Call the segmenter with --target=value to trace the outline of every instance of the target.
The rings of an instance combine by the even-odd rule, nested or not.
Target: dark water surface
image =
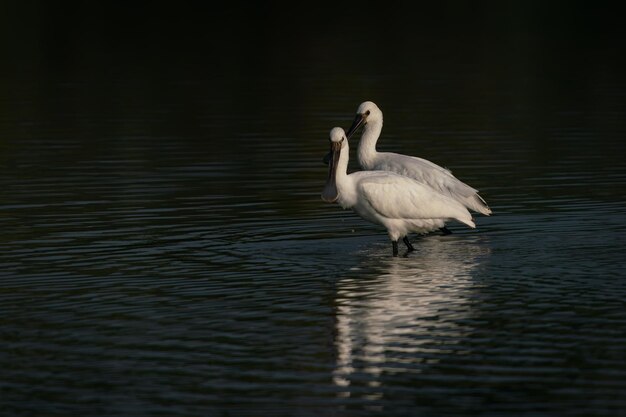
[[[626,71],[622,39],[601,9],[550,10],[536,17],[534,8],[468,12],[416,16],[400,10],[346,17],[353,9],[314,13],[301,20],[277,9],[187,10],[183,13],[78,3],[74,9],[56,10],[51,5],[13,10],[25,20],[6,18],[3,23],[10,59],[0,74],[0,404],[3,416],[202,416],[345,416],[360,415],[487,416],[626,416]],[[479,189],[494,211],[493,217],[477,217],[477,231],[451,225],[454,235],[416,238],[416,252],[394,259],[384,230],[319,199],[327,170],[321,162],[332,126],[348,126],[360,101],[375,100],[386,116],[380,149],[422,156],[452,169],[458,177]]]

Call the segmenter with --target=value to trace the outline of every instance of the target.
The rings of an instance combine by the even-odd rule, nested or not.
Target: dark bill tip
[[[338,191],[335,184],[331,183],[332,184],[327,184],[323,190],[321,196],[322,200],[328,203],[333,203],[337,200],[339,196]]]

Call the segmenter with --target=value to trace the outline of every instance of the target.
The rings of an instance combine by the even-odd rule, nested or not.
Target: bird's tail
[[[468,212],[468,216],[458,217],[455,219],[462,223],[470,227],[471,228],[476,228],[475,222],[469,213]]]
[[[484,199],[483,199],[476,193],[466,199],[466,206],[472,210],[481,214],[489,216],[493,212],[488,206]]]
[[[460,204],[458,204],[457,208],[453,217],[456,220],[472,228],[476,228],[474,221],[471,214],[466,207],[464,207]]]

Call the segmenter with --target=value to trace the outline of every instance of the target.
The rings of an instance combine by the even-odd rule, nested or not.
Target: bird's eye
[[[366,116],[369,116],[370,114],[370,110],[367,110],[365,113]]]

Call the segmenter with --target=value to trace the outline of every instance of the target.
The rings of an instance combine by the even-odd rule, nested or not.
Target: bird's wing
[[[462,204],[412,179],[389,172],[380,172],[380,174],[364,176],[358,181],[357,186],[360,193],[376,212],[387,218],[402,219],[447,219],[454,218],[473,227],[473,222],[469,213]]]
[[[381,153],[375,169],[381,170],[395,172],[401,175],[407,176],[427,185],[435,190],[448,196],[459,202],[465,206],[475,211],[489,215],[491,211],[484,200],[479,196],[477,190],[457,179],[449,170],[422,158],[392,153]]]

